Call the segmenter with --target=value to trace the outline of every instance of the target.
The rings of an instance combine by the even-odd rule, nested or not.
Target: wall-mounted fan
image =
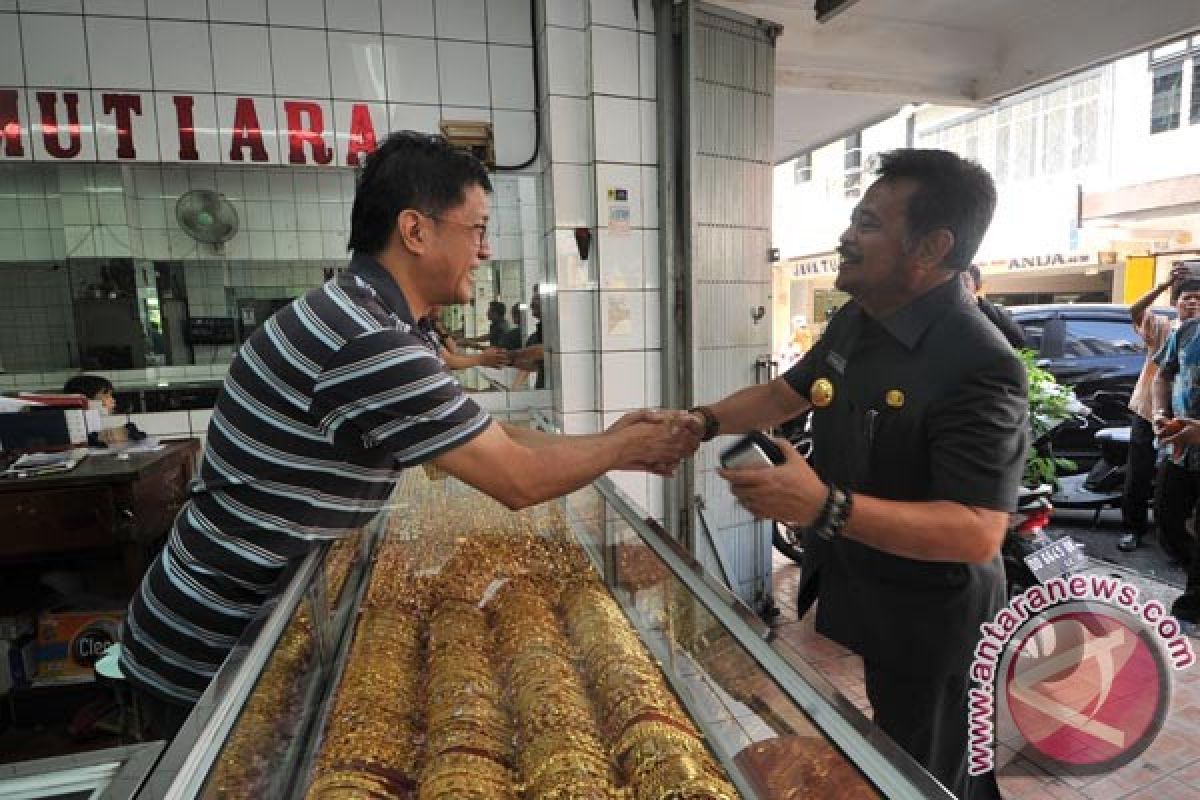
[[[218,251],[223,243],[231,239],[238,232],[239,222],[237,212],[233,205],[220,193],[206,189],[194,189],[185,193],[178,199],[175,210],[177,222],[187,234],[198,241],[213,245]]]

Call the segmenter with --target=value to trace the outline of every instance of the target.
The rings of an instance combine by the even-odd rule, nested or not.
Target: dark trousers
[[[165,700],[135,686],[131,689],[143,729],[143,734],[147,740],[164,740],[169,743],[174,737],[192,711],[192,706],[179,705]]]
[[[1167,555],[1185,565],[1191,561],[1196,539],[1186,529],[1188,519],[1192,516],[1200,493],[1200,476],[1168,460],[1159,467],[1154,504],[1155,517],[1161,547]]]
[[[973,777],[968,775],[968,682],[965,676],[934,679],[897,674],[865,662],[865,679],[867,695],[873,709],[876,724],[911,755],[960,800],[997,800],[1001,797],[993,773]]]
[[[1129,448],[1121,510],[1123,523],[1126,530],[1139,536],[1145,534],[1148,528],[1148,511],[1153,492],[1157,456],[1151,423],[1134,413],[1132,418]]]

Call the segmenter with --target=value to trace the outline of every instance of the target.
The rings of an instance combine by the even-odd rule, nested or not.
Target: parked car
[[[1125,407],[1147,355],[1141,339],[1133,327],[1128,306],[1113,304],[1047,304],[1034,306],[1017,306],[1009,309],[1014,319],[1024,332],[1029,347],[1039,355],[1038,365],[1050,372],[1061,383],[1072,386],[1080,400],[1089,405],[1100,418],[1101,425],[1127,425],[1129,413]],[[1094,436],[1096,425],[1084,427],[1064,427],[1053,440],[1055,454],[1076,461],[1080,470],[1087,470],[1099,456],[1099,448]],[[1174,320],[1176,313],[1173,308],[1153,307],[1151,311]]]

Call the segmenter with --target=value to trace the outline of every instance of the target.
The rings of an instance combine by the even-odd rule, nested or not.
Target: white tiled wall
[[[326,105],[325,131],[333,131],[332,108],[342,102],[380,103],[375,130],[380,139],[389,129],[389,118],[434,133],[441,119],[482,119],[494,121],[497,152],[524,159],[533,151],[533,44],[529,3],[524,0],[268,0],[101,0],[84,4],[70,0],[43,0],[19,5],[0,3],[0,89],[19,89],[27,124],[39,120],[37,91],[54,92],[59,119],[66,120],[62,90],[77,90],[82,160],[95,160],[98,146],[93,128],[115,119],[99,105],[99,91],[141,92],[144,107],[130,119],[138,144],[136,161],[178,161],[178,139],[172,93],[194,94],[197,136],[220,130],[223,147],[215,148],[215,136],[199,148],[202,161],[232,161],[228,138],[235,123],[235,97],[253,97],[272,165],[281,163],[277,131],[284,121],[281,105],[288,100],[313,100]],[[570,68],[582,93],[580,48],[555,51]],[[38,127],[21,157],[50,160]],[[101,160],[116,158],[99,147]]]
[[[556,348],[557,410],[567,417],[593,411],[615,420],[622,412],[661,402],[661,324],[658,246],[656,114],[652,4],[643,0],[635,3],[576,0],[545,0],[539,39],[544,42],[543,127],[552,167],[547,182],[547,252],[552,253],[557,289],[557,325],[551,327],[551,348]],[[610,190],[622,190],[627,198],[619,204],[629,212],[628,225],[611,225]],[[589,258],[581,261],[574,236],[576,227],[588,227],[592,236]],[[638,497],[645,497],[647,483],[635,481]]]
[[[62,164],[0,163],[0,262],[99,257],[128,257],[162,260],[204,261],[219,257],[217,251],[186,236],[176,221],[175,207],[180,196],[191,189],[206,188],[220,191],[238,214],[240,230],[224,247],[224,256],[232,260],[277,261],[290,259],[344,261],[354,187],[353,170],[259,169],[217,166],[196,167],[144,165]]]

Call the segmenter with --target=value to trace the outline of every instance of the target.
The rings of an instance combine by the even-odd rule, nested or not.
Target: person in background
[[[503,348],[505,336],[511,328],[507,320],[507,310],[505,304],[498,300],[493,300],[488,304],[487,317],[489,324],[489,328],[486,334],[479,336],[463,339],[462,343],[466,345],[481,345],[485,344],[493,348]]]
[[[474,367],[503,367],[509,365],[509,354],[502,348],[490,347],[475,353],[468,353],[461,349],[457,339],[445,326],[440,317],[441,306],[435,306],[419,324],[424,325],[435,338],[441,350],[441,358],[450,370],[459,370]]]
[[[1159,368],[1153,358],[1167,341],[1171,331],[1171,322],[1167,317],[1151,312],[1150,307],[1163,293],[1169,290],[1171,303],[1177,306],[1181,322],[1186,318],[1186,309],[1178,308],[1179,290],[1187,277],[1186,270],[1177,265],[1165,281],[1154,287],[1135,302],[1130,309],[1132,324],[1145,345],[1146,357],[1128,404],[1131,414],[1130,442],[1121,507],[1123,525],[1126,532],[1117,545],[1122,552],[1132,552],[1138,548],[1149,528],[1149,504],[1154,494],[1157,454],[1151,421],[1153,416],[1153,383]],[[1159,530],[1163,530],[1163,515],[1173,516],[1167,526],[1182,525],[1191,508],[1190,502],[1184,510],[1177,506],[1182,496],[1187,480],[1178,481],[1170,467],[1163,465],[1161,485],[1167,481],[1178,486],[1169,497],[1159,492],[1161,502],[1155,505],[1155,520]]]
[[[773,381],[743,389],[711,405],[693,409],[690,431],[701,430],[703,438],[771,428],[812,408],[813,467],[782,440],[786,464],[719,470],[742,505],[756,517],[796,524],[807,529],[797,609],[802,617],[817,600],[816,630],[862,655],[866,688],[876,724],[961,800],[1000,797],[993,773],[972,777],[967,772],[969,671],[982,624],[994,618],[1005,602],[1001,545],[1024,467],[1029,438],[1026,373],[1011,346],[981,313],[960,280],[988,228],[996,203],[995,187],[986,170],[945,150],[902,149],[882,154],[877,179],[859,201],[840,240],[836,287],[852,296],[831,321],[822,337],[798,364]]]
[[[1007,311],[986,299],[983,293],[983,280],[980,268],[973,264],[961,273],[961,277],[964,285],[975,298],[979,308],[990,321],[999,329],[1011,346],[1015,349],[1022,349],[1027,347],[1026,339],[1022,330]]]
[[[502,338],[501,346],[510,352],[520,350],[522,346],[521,334],[521,330],[523,306],[521,303],[514,303],[511,307],[511,315],[512,325]]]
[[[90,447],[106,448],[111,444],[116,444],[130,440],[139,441],[147,437],[134,423],[117,424],[110,426],[105,425],[105,418],[113,416],[116,409],[113,384],[107,379],[99,375],[83,374],[74,376],[66,381],[63,388],[63,393],[81,395],[89,400],[89,410],[95,412],[100,419],[100,429],[88,431],[88,443]]]
[[[390,134],[365,161],[351,210],[350,268],[276,312],[245,341],[230,366],[214,408],[198,477],[168,536],[131,601],[121,634],[120,667],[154,738],[172,738],[250,623],[276,591],[285,571],[319,545],[356,532],[384,508],[404,469],[429,463],[516,510],[577,490],[609,470],[648,470],[667,475],[687,452],[672,415],[650,412],[628,414],[599,435],[556,436],[495,421],[469,398],[444,364],[423,320],[432,306],[470,303],[475,271],[491,254],[487,236],[491,185],[486,168],[468,152],[453,147],[444,137],[406,131]]]
[[[113,384],[107,379],[101,376],[89,374],[82,374],[72,377],[66,381],[62,390],[64,394],[75,394],[82,395],[89,400],[89,406],[94,410],[100,411],[107,416],[115,413],[116,403]]]
[[[527,376],[536,372],[535,389],[546,389],[547,374],[542,324],[540,285],[535,283],[530,303],[530,310],[537,323],[536,329],[527,338],[522,349],[511,353],[512,365],[522,372],[513,383],[514,388],[524,384]]]
[[[1167,484],[1161,489],[1164,500],[1170,497],[1174,508],[1183,509],[1178,496],[1200,497],[1200,317],[1200,281],[1188,279],[1178,286],[1177,306],[1186,321],[1170,334],[1165,345],[1155,357],[1158,370],[1153,382],[1152,427],[1173,467],[1161,475]],[[1200,623],[1200,543],[1200,536],[1185,541],[1186,533],[1177,529],[1173,513],[1165,511],[1159,522],[1164,548],[1170,553],[1172,548],[1186,549],[1187,580],[1185,590],[1172,604],[1171,614],[1182,621],[1194,624]],[[1194,529],[1197,521],[1196,512],[1200,505],[1194,505],[1191,514]]]

